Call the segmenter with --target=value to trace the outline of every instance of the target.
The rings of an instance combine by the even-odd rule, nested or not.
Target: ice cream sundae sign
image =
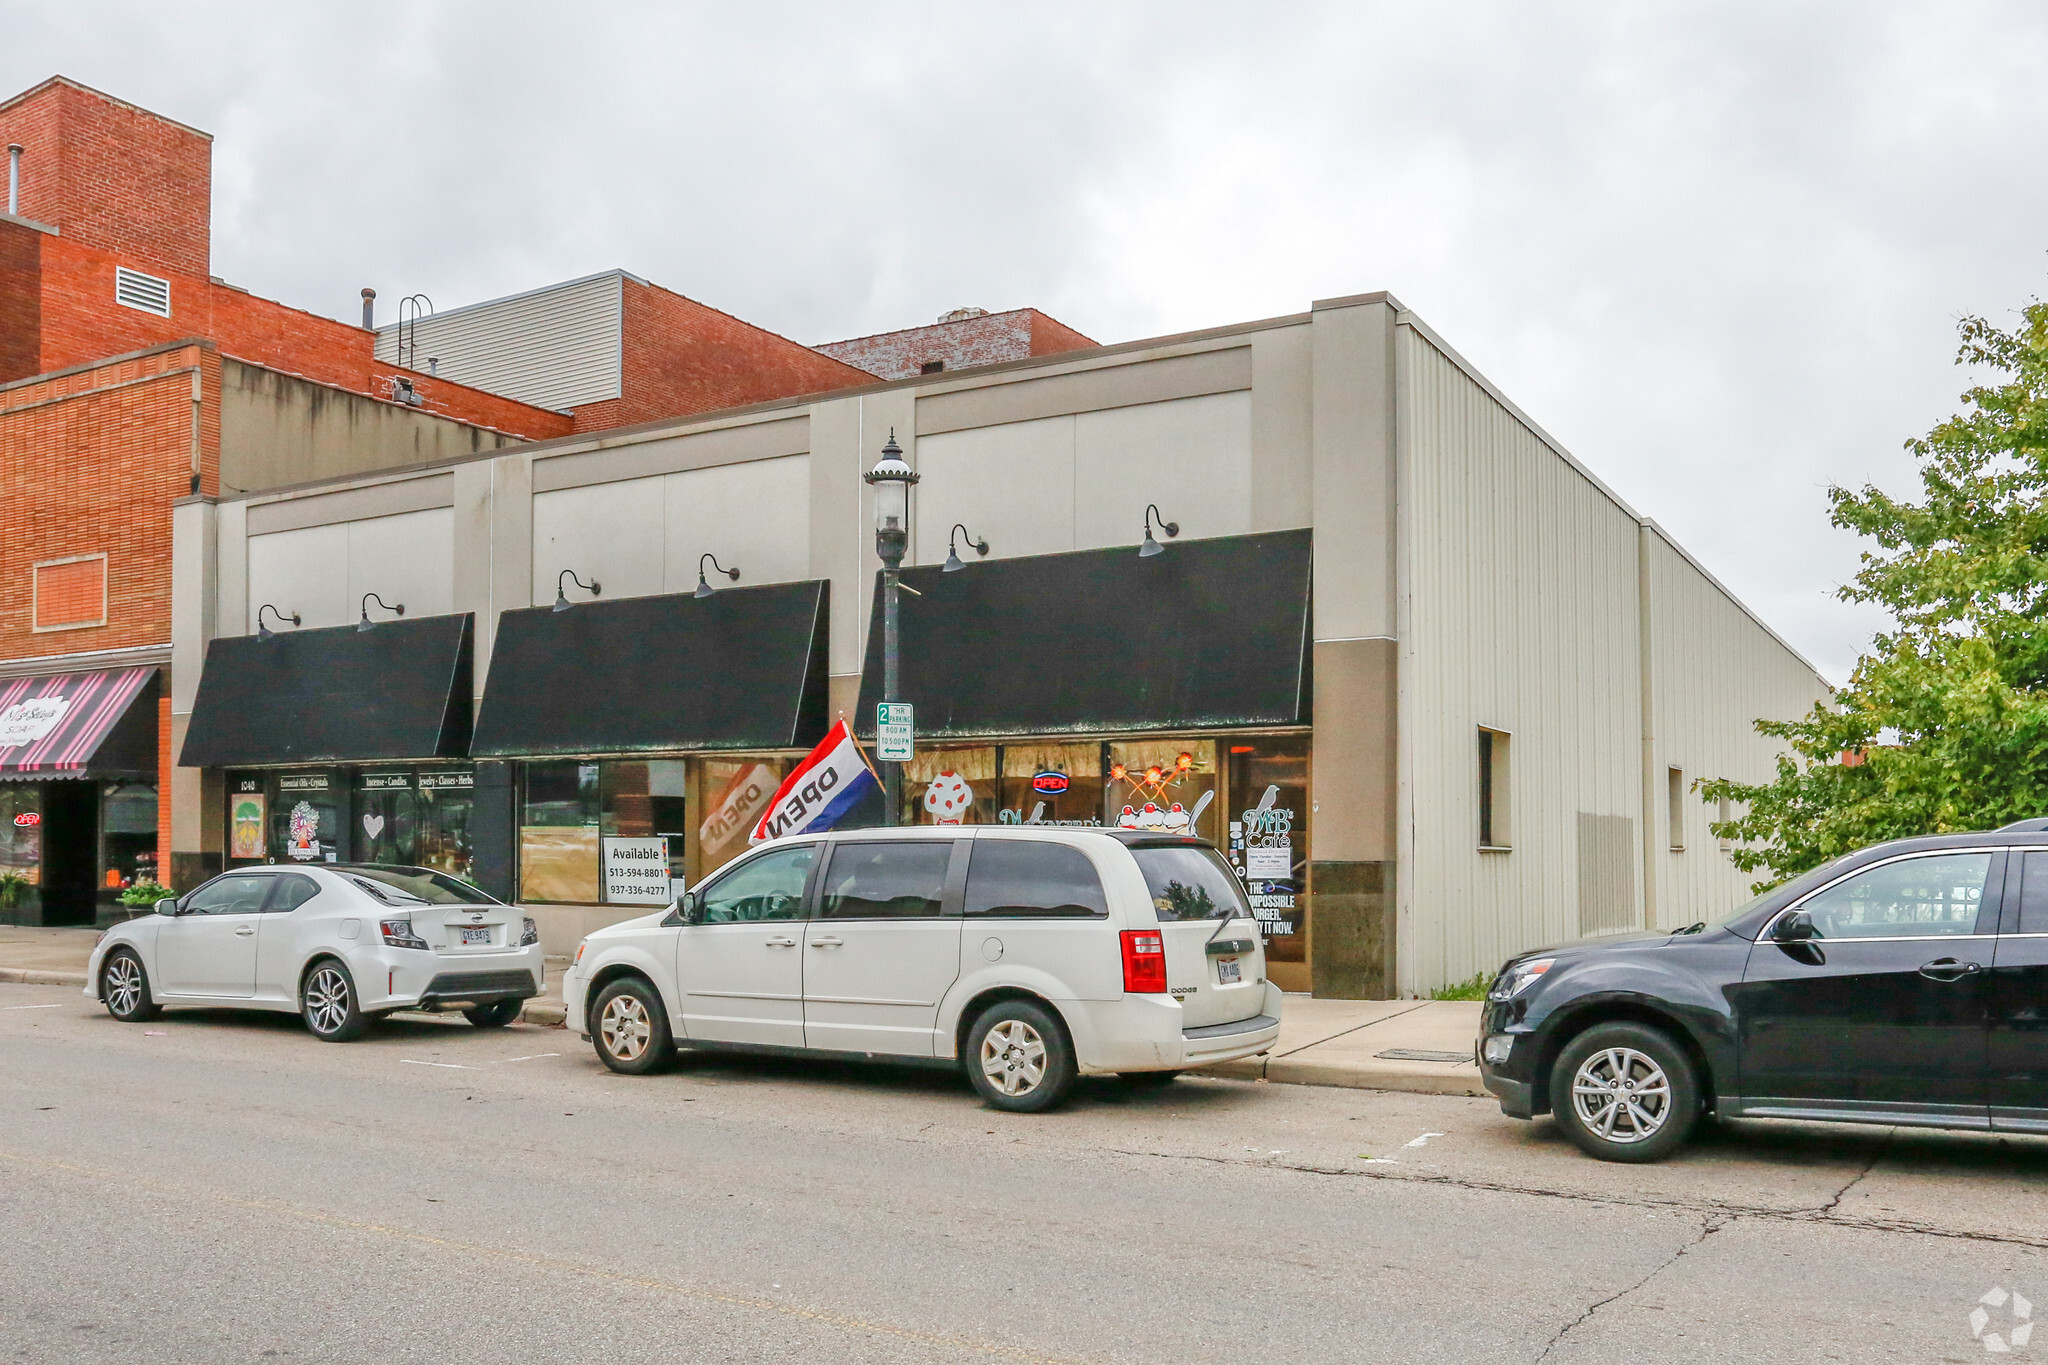
[[[0,748],[9,748],[36,743],[46,738],[63,720],[71,705],[70,699],[60,696],[49,696],[22,701],[0,711]]]

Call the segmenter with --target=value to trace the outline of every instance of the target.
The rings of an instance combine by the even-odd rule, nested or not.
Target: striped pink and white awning
[[[30,775],[73,776],[86,770],[98,749],[155,673],[153,666],[14,679],[0,682],[0,778]]]

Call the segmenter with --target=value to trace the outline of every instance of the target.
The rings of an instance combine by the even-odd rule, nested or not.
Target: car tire
[[[323,1041],[346,1042],[360,1038],[370,1027],[373,1018],[361,1009],[358,993],[346,966],[339,959],[323,958],[315,962],[309,969],[301,990],[302,1016],[310,1032]]]
[[[667,1065],[673,1056],[672,1038],[666,1013],[656,989],[641,977],[624,977],[607,984],[596,998],[588,1017],[592,1043],[599,1057],[608,1068],[621,1074],[640,1075],[656,1072]]]
[[[494,1002],[463,1010],[464,1016],[472,1025],[481,1028],[502,1028],[516,1021],[522,1013],[524,1001],[514,999]]]
[[[134,1023],[152,1021],[160,1014],[160,1008],[154,1001],[146,971],[138,956],[132,950],[120,949],[109,955],[101,973],[101,998],[111,1016],[122,1022]]]
[[[1618,1022],[1593,1026],[1570,1041],[1559,1055],[1550,1077],[1551,1108],[1558,1125],[1582,1151],[1600,1160],[1644,1164],[1665,1158],[1688,1138],[1701,1112],[1701,1093],[1696,1069],[1682,1047],[1665,1031],[1645,1024]]]
[[[996,1003],[977,1017],[968,1034],[963,1064],[974,1087],[991,1107],[1010,1112],[1033,1113],[1053,1108],[1068,1098],[1078,1074],[1071,1042],[1062,1023],[1045,1007],[1027,1000],[1009,1000]]]
[[[1181,1072],[1177,1070],[1120,1072],[1118,1077],[1132,1088],[1144,1090],[1163,1089],[1177,1079]]]

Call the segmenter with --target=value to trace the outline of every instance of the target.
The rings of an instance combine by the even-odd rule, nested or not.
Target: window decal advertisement
[[[237,859],[261,859],[265,853],[264,842],[267,825],[267,796],[261,792],[235,794],[231,800],[231,857]]]

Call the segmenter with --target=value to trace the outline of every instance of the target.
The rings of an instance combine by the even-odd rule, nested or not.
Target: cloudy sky
[[[1831,596],[1856,565],[1856,542],[1825,524],[1828,483],[1912,485],[1902,441],[1956,408],[1955,319],[1970,312],[2003,317],[2043,289],[2048,253],[2048,7],[2035,4],[1194,4],[697,4],[109,5],[1,2],[0,89],[62,73],[216,134],[214,272],[272,298],[352,319],[365,283],[390,300],[419,289],[445,308],[616,266],[809,343],[921,323],[954,306],[1038,306],[1101,341],[1118,341],[1296,311],[1318,298],[1387,288],[1426,319],[1642,513],[1658,520],[1830,677],[1841,680],[1876,621]]]

